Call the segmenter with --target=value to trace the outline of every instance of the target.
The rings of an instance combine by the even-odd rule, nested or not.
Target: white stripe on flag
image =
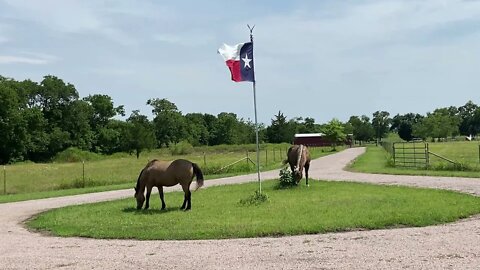
[[[225,61],[232,60],[240,60],[240,51],[244,44],[245,43],[240,43],[233,46],[227,45],[228,44],[223,44],[218,50],[217,52],[223,57]]]

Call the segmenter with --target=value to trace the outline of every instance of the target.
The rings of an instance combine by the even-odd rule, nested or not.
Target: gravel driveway
[[[451,224],[426,227],[324,234],[287,237],[222,240],[176,241],[98,240],[93,239],[49,237],[27,231],[21,223],[35,214],[53,208],[69,205],[131,197],[134,204],[132,189],[12,203],[0,204],[0,269],[177,269],[406,269],[480,269],[480,215]],[[316,179],[339,180],[448,189],[460,191],[480,196],[480,179],[406,176],[380,175],[347,172],[342,169],[352,160],[363,152],[364,148],[354,148],[312,161],[310,172],[311,177]],[[256,174],[204,182],[206,186],[237,183],[256,180]],[[278,178],[278,170],[262,173],[262,179]]]

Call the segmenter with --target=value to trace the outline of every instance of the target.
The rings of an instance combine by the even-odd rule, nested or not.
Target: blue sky
[[[222,112],[232,112],[245,119],[253,119],[253,97],[251,83],[231,83],[226,65],[216,51],[222,43],[232,44],[249,41],[249,34],[246,24],[255,24],[255,64],[257,84],[257,106],[259,121],[267,124],[281,110],[289,119],[295,117],[313,117],[317,123],[325,123],[335,117],[345,122],[352,115],[370,115],[377,110],[386,110],[392,114],[413,112],[423,114],[439,107],[464,105],[468,100],[480,104],[480,1],[439,0],[299,1],[103,1],[57,0],[32,1],[20,0],[0,0],[0,75],[22,80],[28,78],[39,82],[47,74],[55,75],[75,85],[81,97],[99,93],[111,95],[117,105],[125,105],[127,116],[136,108],[151,118],[151,108],[145,104],[149,98],[166,98],[175,103],[183,113],[196,112],[215,114]]]

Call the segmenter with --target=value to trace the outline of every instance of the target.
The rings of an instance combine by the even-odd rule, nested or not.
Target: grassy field
[[[464,141],[460,142],[449,142],[429,143],[429,150],[434,153],[438,154],[459,163],[468,165],[470,167],[474,170],[480,171],[480,156],[479,142],[475,141]],[[433,166],[438,166],[437,164],[446,162],[439,159],[435,157],[431,157],[431,161]]]
[[[258,187],[255,183],[227,186],[213,187],[195,192],[192,196],[192,211],[184,212],[178,209],[183,199],[183,193],[169,193],[165,195],[167,210],[159,211],[160,203],[158,196],[152,196],[151,210],[135,210],[136,203],[133,198],[123,200],[68,207],[49,211],[28,222],[29,227],[61,236],[76,236],[98,238],[143,239],[204,239],[239,238],[308,234],[368,229],[414,226],[424,226],[455,221],[480,212],[480,198],[453,192],[429,189],[418,189],[405,187],[383,186],[356,183],[313,181],[308,188],[302,185],[289,189],[276,189],[277,181],[265,181],[263,187],[270,200],[257,206],[245,206],[238,202],[252,194]]]
[[[480,171],[457,171],[440,169],[435,169],[435,162],[441,162],[432,158],[431,160],[434,165],[433,169],[417,169],[411,168],[393,167],[390,155],[380,146],[368,146],[366,153],[358,158],[349,166],[349,170],[353,171],[369,173],[389,174],[408,175],[420,175],[441,176],[464,177],[480,178]],[[429,145],[432,152],[438,153],[450,158],[459,158],[464,155],[461,148],[466,145],[463,143],[451,143],[437,143]],[[473,160],[471,157],[467,160]],[[440,168],[444,168],[441,165]]]
[[[255,145],[247,145],[243,146],[222,146],[197,148],[192,154],[184,155],[173,155],[166,149],[156,150],[142,154],[138,160],[135,156],[117,154],[113,156],[98,158],[94,160],[85,162],[85,175],[82,162],[68,163],[45,163],[41,164],[29,163],[22,163],[6,166],[6,173],[7,177],[6,186],[7,194],[3,194],[3,171],[0,175],[0,202],[16,201],[29,199],[50,197],[116,189],[133,186],[141,170],[149,160],[154,159],[172,160],[182,158],[198,163],[204,173],[206,179],[213,179],[228,176],[255,172],[256,168],[252,163],[245,160],[223,170],[219,170],[225,166],[246,157],[248,152],[249,158],[256,162]],[[260,154],[260,165],[262,171],[279,168],[289,146],[287,143],[277,145],[263,145]],[[310,149],[314,158],[333,153],[328,148],[314,148]]]

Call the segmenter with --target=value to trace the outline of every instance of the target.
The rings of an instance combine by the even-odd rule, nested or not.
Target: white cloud
[[[0,64],[18,64],[16,63],[25,64],[40,65],[49,63],[48,62],[48,61],[44,59],[38,59],[25,57],[17,56],[0,55]]]
[[[57,0],[33,1],[25,0],[6,0],[5,2],[17,12],[11,16],[19,19],[33,21],[63,32],[76,32],[96,29],[102,26],[102,21],[94,14],[94,9],[88,6],[86,2],[71,0],[67,1]]]
[[[28,0],[5,0],[8,5],[16,11],[9,15],[12,19],[22,20],[39,24],[54,32],[58,32],[62,34],[69,33],[96,33],[100,37],[106,37],[123,45],[127,45],[135,44],[134,39],[129,36],[126,32],[116,27],[114,22],[108,14],[108,3],[100,1],[85,1],[71,0],[67,1],[59,0],[32,1]]]
[[[45,54],[28,52],[22,52],[21,55],[0,55],[0,64],[18,64],[41,65],[46,65],[58,60],[58,58],[54,56]]]
[[[196,4],[182,1],[168,2],[128,0],[114,1],[47,0],[43,1],[7,0],[7,10],[0,17],[0,43],[0,64],[17,63],[36,65],[48,64],[58,59],[43,55],[26,53],[21,51],[41,51],[59,56],[63,60],[48,70],[88,89],[115,89],[116,93],[130,93],[130,89],[139,85],[148,92],[139,92],[139,100],[178,94],[170,101],[180,103],[189,92],[205,98],[205,105],[191,104],[191,110],[206,112],[211,108],[228,111],[233,107],[230,89],[250,89],[246,84],[233,84],[228,81],[228,72],[222,60],[215,52],[222,42],[232,43],[248,41],[247,23],[255,25],[255,62],[258,84],[259,110],[267,122],[280,109],[289,116],[310,116],[322,122],[335,117],[345,120],[344,114],[368,114],[376,110],[378,104],[385,105],[387,110],[396,110],[398,101],[386,96],[392,93],[402,94],[400,98],[418,95],[437,97],[437,92],[448,93],[454,87],[473,88],[480,84],[474,71],[480,69],[478,50],[480,39],[480,1],[434,0],[297,1],[286,4],[280,1],[273,6],[261,3],[253,12],[233,10],[230,2],[221,1]],[[7,72],[24,75],[29,72],[25,65],[9,66]],[[467,92],[460,92],[454,97],[438,95],[448,102],[463,95],[473,99],[480,96]],[[304,106],[290,106],[293,92],[295,96],[306,97]],[[426,105],[420,110],[407,107],[415,103],[402,100],[406,110],[422,113]],[[251,115],[251,106],[234,111],[242,116]],[[250,91],[235,91],[236,95],[244,94],[249,105]],[[35,69],[41,76],[47,71],[42,67]],[[1,23],[7,23],[7,31],[2,31]],[[127,104],[132,98],[126,94],[124,99]],[[162,85],[160,91],[154,85]],[[110,75],[114,80],[104,79]]]

